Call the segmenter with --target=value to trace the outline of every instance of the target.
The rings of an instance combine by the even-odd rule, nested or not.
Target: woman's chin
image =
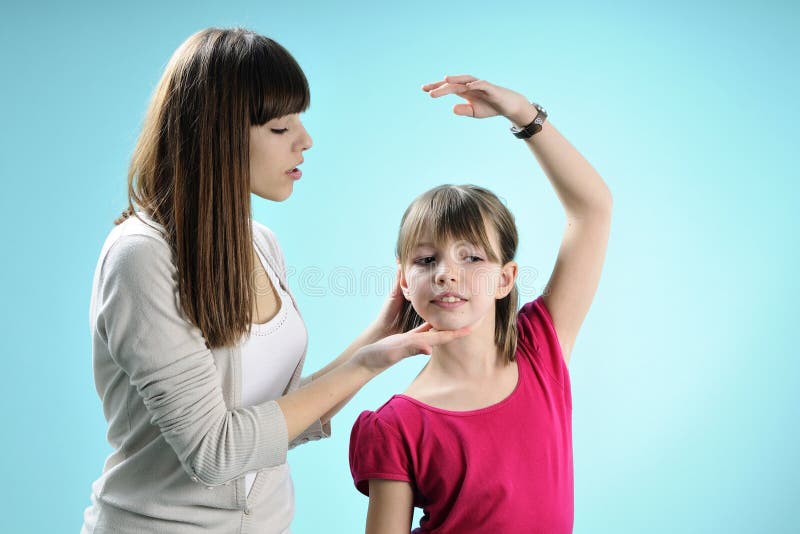
[[[251,189],[251,193],[263,199],[275,202],[282,202],[288,199],[293,194],[293,184],[289,183],[288,187],[276,188],[271,190]]]

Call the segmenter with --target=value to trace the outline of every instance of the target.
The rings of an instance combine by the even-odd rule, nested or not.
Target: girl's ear
[[[406,300],[410,300],[408,296],[409,289],[408,284],[403,267],[398,258],[397,263],[399,278],[399,285],[404,296]]]
[[[498,300],[506,297],[513,289],[518,273],[518,265],[515,261],[511,261],[502,266],[495,296]]]

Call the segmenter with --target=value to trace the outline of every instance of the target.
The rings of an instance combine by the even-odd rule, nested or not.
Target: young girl
[[[434,98],[455,93],[468,101],[454,107],[455,114],[482,118],[501,114],[516,126],[511,131],[526,142],[546,173],[566,211],[567,224],[555,268],[543,294],[517,311],[516,275],[517,232],[512,215],[493,193],[476,186],[439,186],[418,197],[404,213],[397,244],[405,306],[399,318],[405,331],[426,320],[436,329],[471,328],[470,334],[434,348],[429,362],[404,393],[396,395],[375,411],[362,412],[351,434],[350,461],[356,488],[369,497],[366,532],[385,534],[410,532],[413,507],[422,507],[424,515],[414,533],[568,533],[573,529],[573,481],[570,380],[567,366],[578,330],[589,308],[599,281],[611,222],[611,194],[602,179],[548,121],[544,110],[517,93],[467,75],[455,76],[422,87]]]
[[[92,489],[91,504],[85,511],[82,533],[287,533],[295,509],[286,449],[330,435],[329,420],[356,391],[379,372],[404,357],[424,351],[465,332],[430,332],[430,325],[388,337],[400,298],[390,297],[376,321],[337,358],[315,374],[301,379],[307,344],[307,332],[288,285],[282,252],[274,233],[251,218],[251,194],[276,202],[287,200],[301,174],[298,168],[312,142],[299,117],[309,104],[309,88],[302,70],[282,45],[245,29],[209,29],[193,34],[173,55],[155,92],[130,166],[129,206],[107,237],[96,265],[90,311],[95,382],[108,424],[108,440],[113,450]]]

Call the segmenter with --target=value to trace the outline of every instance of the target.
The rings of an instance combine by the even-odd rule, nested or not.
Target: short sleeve
[[[369,496],[369,479],[375,479],[394,480],[412,482],[409,456],[400,433],[387,422],[382,420],[376,412],[366,411],[360,414],[355,423],[351,432],[350,451],[350,463],[351,471],[356,488],[365,495]]]
[[[518,341],[521,350],[527,350],[541,367],[562,387],[568,384],[568,371],[563,356],[560,343],[555,330],[551,316],[544,303],[542,295],[533,301],[525,304],[518,313],[517,325],[518,329]]]

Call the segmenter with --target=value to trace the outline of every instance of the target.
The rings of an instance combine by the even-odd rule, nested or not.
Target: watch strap
[[[511,127],[511,131],[514,136],[520,139],[527,139],[542,130],[544,122],[548,115],[546,111],[538,103],[530,102],[537,109],[537,114],[532,122],[522,128]]]

